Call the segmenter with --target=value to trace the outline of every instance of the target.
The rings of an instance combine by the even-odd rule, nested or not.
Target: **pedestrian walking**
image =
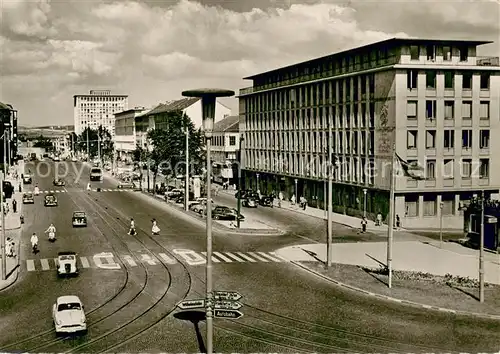
[[[13,199],[12,203],[13,213],[16,213],[17,211],[17,203],[16,199]]]
[[[281,204],[284,198],[282,191],[280,191],[278,197],[278,205],[281,209]]]
[[[382,214],[379,212],[377,215],[376,222],[376,226],[381,226],[382,224]]]
[[[364,233],[366,232],[367,228],[367,221],[366,217],[363,217],[361,221],[362,231]]]
[[[401,228],[401,220],[399,215],[397,213],[396,218],[396,228],[399,229]]]
[[[292,205],[295,205],[296,201],[296,198],[294,193],[290,199]]]

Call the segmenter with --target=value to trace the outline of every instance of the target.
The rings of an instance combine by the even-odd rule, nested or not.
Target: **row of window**
[[[469,52],[469,48],[467,45],[457,46],[445,45],[439,46],[432,44],[426,45],[410,45],[409,49],[410,55],[410,60],[420,60],[421,56],[426,56],[427,60],[433,61],[438,56],[442,57],[443,61],[452,61],[453,56],[457,56],[461,62],[465,62],[468,60]]]
[[[474,110],[473,109],[475,104],[479,106],[479,119],[490,119],[490,102],[485,100],[476,103],[471,100],[446,100],[442,101],[432,100],[425,100],[425,118],[431,120],[437,119],[438,115],[448,120],[454,119],[456,115],[456,107],[461,108],[461,117],[464,119],[472,119]],[[419,101],[413,100],[408,100],[407,105],[406,114],[408,119],[417,119],[419,114]]]
[[[425,130],[425,149],[434,149],[440,145],[445,149],[453,149],[457,144],[455,142],[455,137],[458,137],[461,130],[461,147],[464,149],[473,149],[473,144],[474,130],[470,129],[447,129],[442,131],[432,130]],[[478,135],[476,137],[480,149],[488,149],[490,146],[490,130],[484,129],[478,131]],[[418,149],[419,141],[419,130],[409,130],[407,133],[407,149]],[[459,134],[454,134],[456,130]]]
[[[288,132],[290,133],[268,131],[259,133],[253,132],[247,132],[245,139],[247,148],[271,150],[279,150],[311,152],[326,153],[329,145],[328,138],[328,132]],[[359,154],[364,155],[366,154],[373,155],[375,147],[375,133],[372,129],[371,131],[338,131],[332,132],[332,152],[338,154]]]
[[[226,144],[227,136],[214,136],[212,139],[212,144],[215,146],[226,146]],[[236,137],[234,136],[229,136],[229,146],[236,146]]]
[[[435,180],[438,175],[443,179],[453,179],[458,176],[462,179],[467,179],[476,178],[485,179],[489,178],[490,163],[489,159],[480,159],[476,161],[470,158],[461,158],[458,162],[454,159],[442,159],[444,160],[427,159],[424,166],[425,178],[428,180]],[[457,162],[460,168],[459,171],[459,176],[456,175],[455,166]],[[410,160],[407,162],[414,164],[418,164],[417,160]],[[438,161],[442,161],[442,166],[438,167]]]
[[[82,97],[77,97],[81,103],[82,104],[92,103],[99,102],[107,103],[112,102],[126,101],[129,99],[125,97],[109,96],[95,96],[87,97],[89,96],[84,96]]]
[[[479,76],[480,86],[480,90],[489,90],[490,86],[490,78],[491,74],[488,72],[482,72],[478,75],[469,71],[457,71],[447,70],[443,71],[429,70],[425,70],[425,87],[428,89],[437,89],[438,75],[444,76],[444,89],[455,89],[455,76],[462,76],[462,84],[461,88],[465,90],[471,90],[473,87],[473,78]],[[407,88],[411,90],[418,88],[418,83],[419,77],[423,79],[423,75],[418,75],[423,71],[414,69],[416,70],[407,70]]]

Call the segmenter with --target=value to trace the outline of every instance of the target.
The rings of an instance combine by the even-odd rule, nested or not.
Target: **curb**
[[[7,278],[7,281],[6,285],[0,288],[0,292],[6,290],[15,284],[18,279],[19,275],[19,264],[14,267],[6,278]],[[12,274],[15,272],[15,275]]]
[[[249,236],[281,236],[285,234],[285,232],[280,230],[265,232],[264,230],[240,229],[241,230],[246,230],[243,232],[239,231],[239,232],[234,231],[231,229],[217,223],[213,222],[212,224],[212,228],[217,231],[222,232],[226,234],[240,235]],[[201,225],[205,226],[205,219],[199,219],[182,209],[178,208],[170,203],[156,196],[156,197],[148,193],[143,191],[139,191],[141,194],[159,201],[163,201],[165,206],[169,208],[177,211],[188,217]]]
[[[296,261],[289,261],[294,265],[321,278],[338,286],[354,291],[362,293],[369,296],[410,306],[415,307],[442,312],[450,313],[460,315],[479,317],[485,319],[500,320],[500,315],[495,315],[464,311],[451,309],[428,305],[406,300],[403,300],[392,297],[371,292],[341,282],[320,273]]]

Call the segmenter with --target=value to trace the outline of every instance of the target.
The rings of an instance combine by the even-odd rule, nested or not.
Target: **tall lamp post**
[[[241,180],[242,176],[241,175],[242,155],[242,143],[244,139],[242,135],[239,138],[239,148],[238,155],[239,153],[238,166],[238,189],[237,194],[238,192],[237,205],[237,228],[240,228],[240,223],[241,213],[240,215],[241,207]]]
[[[485,274],[484,265],[484,216],[485,218],[484,211],[484,202],[485,194],[483,189],[481,192],[481,216],[480,233],[480,237],[479,270],[479,298],[481,303],[484,302],[484,272]]]
[[[215,116],[216,100],[217,97],[229,97],[235,95],[234,91],[222,89],[195,89],[181,92],[184,97],[197,97],[202,99],[202,117],[206,142],[207,180],[206,178],[207,199],[206,238],[207,236],[206,251],[207,256],[206,267],[206,344],[207,354],[213,354],[213,298],[212,262],[212,214],[211,191],[211,159],[210,155],[211,145],[211,141]]]
[[[186,115],[184,115],[185,125],[185,142],[186,146],[185,155],[185,163],[186,167],[185,174],[185,204],[184,206],[186,211],[188,210],[189,202],[189,149],[189,126],[187,123],[187,119],[188,119]]]
[[[442,232],[443,224],[443,211],[444,203],[442,202],[440,202],[440,219],[439,228],[440,244],[440,248],[444,247],[443,246],[443,236]]]
[[[257,186],[257,191],[260,191],[260,187],[259,180],[260,174],[258,173],[256,174]]]
[[[5,225],[4,202],[4,197],[3,182],[7,175],[6,160],[6,148],[9,129],[8,131],[8,123],[3,126],[5,127],[3,135],[1,137],[4,143],[4,154],[3,159],[5,170],[4,168],[4,173],[1,179],[0,184],[0,205],[1,219],[2,223],[1,228],[2,233],[1,236],[1,245],[2,269],[1,274],[2,280],[6,280],[6,240]]]

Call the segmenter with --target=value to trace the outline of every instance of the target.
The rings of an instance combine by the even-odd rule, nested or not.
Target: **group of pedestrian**
[[[6,250],[6,256],[9,257],[16,257],[15,248],[15,242],[9,237],[7,237],[6,242],[6,246],[5,244]]]

